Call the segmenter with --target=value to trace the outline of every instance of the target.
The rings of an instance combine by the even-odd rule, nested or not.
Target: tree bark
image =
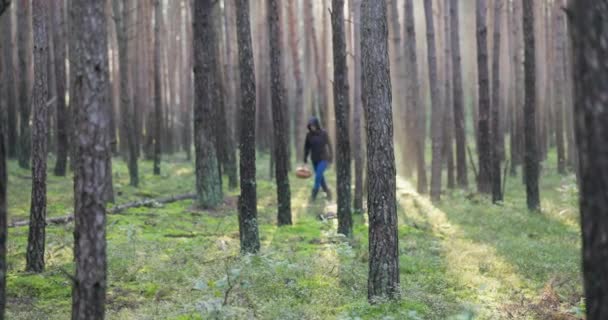
[[[437,67],[437,48],[435,40],[435,29],[434,24],[432,0],[425,0],[424,4],[427,32],[428,63],[429,73],[429,79],[431,87],[432,121],[431,120],[432,142],[431,189],[431,197],[432,201],[439,201],[441,196],[442,169],[443,163],[443,139],[444,135],[443,128],[443,124],[444,120],[442,103],[439,90]]]
[[[6,11],[5,15],[2,15],[3,33],[3,59],[4,65],[2,66],[5,70],[4,75],[4,82],[6,85],[7,125],[5,133],[7,141],[7,156],[10,158],[16,158],[18,154],[18,145],[19,137],[17,129],[18,119],[17,101],[15,94],[15,76],[14,53],[15,44],[13,40],[13,19],[10,11]],[[5,9],[8,9],[9,0],[6,0],[2,3],[6,3]]]
[[[502,143],[501,135],[503,135],[500,124],[500,110],[502,106],[500,94],[501,89],[500,84],[500,55],[501,45],[502,5],[502,1],[494,1],[494,23],[493,34],[492,85],[491,120],[491,169],[492,199],[494,204],[503,201],[501,177],[501,164],[502,158],[501,153],[503,148],[501,148]]]
[[[300,36],[298,15],[296,15],[296,1],[289,1],[288,5],[289,21],[288,25],[289,31],[289,46],[291,50],[294,77],[295,81],[294,114],[294,120],[295,126],[294,130],[295,134],[296,159],[303,159],[303,154],[301,146],[304,144],[304,139],[303,132],[305,131],[299,129],[304,123],[303,97],[304,85],[302,79],[302,74],[298,41]]]
[[[277,0],[267,0],[268,10],[269,41],[270,51],[272,95],[271,93],[274,140],[275,170],[277,188],[278,204],[278,225],[288,225],[292,224],[291,210],[291,199],[288,172],[289,165],[288,152],[288,137],[285,112],[287,108],[284,102],[284,94],[283,77],[281,61],[281,52],[279,14],[279,5]]]
[[[212,119],[209,115],[213,114],[214,107],[212,101],[211,91],[214,85],[214,76],[211,65],[215,63],[217,40],[213,23],[213,0],[196,0],[193,5],[193,11],[194,73],[195,96],[194,107],[195,161],[197,186],[198,204],[204,208],[214,208],[223,202],[223,196],[221,185],[221,178],[218,170],[217,153],[214,138],[214,124]]]
[[[245,253],[255,253],[259,251],[260,245],[257,217],[256,167],[255,125],[256,111],[256,96],[255,73],[250,25],[249,0],[237,0],[236,9],[237,36],[240,71],[240,87],[242,99],[239,113],[240,121],[240,180],[241,194],[239,198],[239,225],[241,245],[241,251]]]
[[[477,0],[477,55],[479,96],[478,117],[478,140],[479,170],[477,183],[479,192],[488,194],[492,191],[491,180],[491,176],[492,168],[491,164],[490,109],[490,96],[489,77],[487,31],[487,0]]]
[[[7,165],[6,160],[7,156],[6,139],[6,129],[3,122],[0,126],[0,320],[5,320],[6,298],[6,289],[7,285],[6,281],[7,267],[7,239],[8,233],[7,218],[8,214],[7,209],[7,184],[8,180],[7,173]],[[2,17],[11,1],[6,0],[4,1],[0,1],[0,18],[7,20],[9,25],[12,23],[9,15]],[[11,69],[7,70],[2,70],[6,73],[12,73],[12,56],[13,55],[5,55],[4,59],[11,59],[10,63],[0,65],[0,68],[4,68],[10,65]],[[4,84],[0,81],[0,90]],[[10,91],[10,86],[6,89]],[[6,102],[10,104],[10,100]]]
[[[463,91],[462,76],[462,65],[460,47],[460,33],[459,0],[450,0],[450,23],[452,51],[452,65],[453,71],[452,76],[453,94],[454,122],[456,145],[456,178],[458,186],[462,188],[468,188],[468,178],[466,152],[467,143],[466,134],[466,126]]]
[[[387,10],[385,1],[363,0],[361,10],[361,36],[363,104],[366,116],[368,168],[369,253],[368,299],[372,302],[381,297],[397,298],[399,293],[399,261],[396,202],[396,183],[395,160],[393,144],[393,128],[391,98],[391,89],[388,50]]]
[[[30,79],[30,69],[31,53],[30,49],[31,31],[31,9],[29,1],[17,1],[17,22],[18,26],[17,30],[18,40],[19,81],[19,93],[20,123],[18,151],[18,162],[20,167],[26,169],[30,169],[31,147],[31,132],[29,123],[31,114],[30,97],[31,92]]]
[[[154,175],[160,175],[161,171],[160,167],[161,155],[161,148],[163,132],[162,128],[163,116],[162,107],[163,109],[163,97],[162,74],[161,51],[161,30],[163,22],[162,1],[160,0],[155,0],[155,7],[154,48],[154,129],[154,137],[153,141],[154,145],[153,154],[153,158],[154,162],[153,167],[153,171]]]
[[[66,28],[64,6],[64,1],[59,1],[52,9],[54,20],[53,22],[55,26],[53,29],[54,53],[55,57],[54,68],[56,79],[56,127],[57,149],[57,157],[54,170],[55,176],[66,176],[69,146],[68,135],[68,130],[69,126],[68,121],[68,111],[66,105],[66,85],[67,81],[66,66],[67,46],[66,41]]]
[[[354,20],[353,34],[354,60],[354,88],[353,92],[354,96],[353,103],[353,150],[355,183],[353,207],[355,213],[362,213],[364,209],[363,207],[364,187],[363,174],[365,162],[364,151],[364,142],[362,136],[362,116],[363,108],[362,104],[361,83],[362,76],[361,71],[361,30],[359,26],[361,19],[361,0],[351,0]]]
[[[564,106],[566,90],[566,70],[565,66],[566,58],[565,50],[566,46],[566,27],[565,16],[562,10],[560,1],[555,1],[553,13],[555,21],[553,38],[556,57],[554,61],[553,84],[554,88],[555,126],[555,135],[557,154],[557,168],[559,174],[566,174],[566,158],[565,149],[564,126]]]
[[[109,94],[107,35],[107,27],[104,1],[71,0],[70,16],[73,23],[72,27],[80,32],[73,32],[70,50],[73,60],[73,96],[71,102],[75,112],[75,141],[76,153],[74,179],[74,206],[75,218],[74,241],[74,253],[76,268],[72,296],[72,320],[103,319],[105,313],[106,273],[107,267],[105,230],[106,214],[104,192],[107,188],[107,164],[110,160],[109,116],[108,109],[111,100]]]
[[[453,73],[451,57],[452,57],[451,49],[450,14],[451,0],[444,0],[444,20],[444,36],[443,46],[444,48],[444,73],[445,77],[444,82],[444,95],[445,99],[444,103],[444,123],[443,127],[444,131],[444,140],[443,147],[444,157],[447,168],[447,188],[454,189],[456,185],[454,162],[454,124],[453,101]]]
[[[608,64],[604,57],[608,54],[608,50],[604,44],[608,39],[608,26],[605,18],[608,13],[608,7],[605,1],[571,1],[569,8],[572,40],[574,49],[574,78],[575,92],[574,101],[576,137],[579,152],[581,225],[583,242],[583,268],[584,288],[586,299],[586,319],[591,320],[607,319],[608,315],[608,279],[605,275],[608,271],[608,250],[605,240],[608,236],[608,196],[606,192],[608,185],[608,146],[606,142],[608,138],[608,106],[606,95],[608,88]]]
[[[332,40],[333,48],[334,70],[334,105],[336,124],[336,157],[337,183],[338,217],[338,233],[344,234],[348,237],[352,236],[352,230],[353,226],[351,210],[351,174],[352,170],[351,163],[349,128],[350,111],[348,77],[347,59],[344,20],[344,0],[332,0],[332,10],[331,14],[333,35]]]
[[[427,118],[423,115],[426,111],[424,104],[421,100],[418,70],[415,23],[414,16],[413,0],[405,0],[404,6],[405,12],[405,24],[404,40],[406,47],[406,70],[408,75],[406,91],[408,111],[408,118],[404,120],[409,127],[409,134],[415,141],[415,148],[417,171],[417,190],[420,194],[428,192],[428,188],[426,172],[425,149],[426,142],[425,139],[426,124],[420,119]]]
[[[523,28],[525,36],[525,59],[524,63],[525,73],[525,103],[524,108],[525,120],[524,124],[525,146],[525,175],[527,202],[528,208],[533,211],[540,210],[539,188],[538,183],[539,175],[538,136],[536,128],[536,79],[535,56],[534,10],[533,1],[523,0]]]
[[[47,30],[48,22],[46,15],[49,8],[45,0],[35,0],[32,4],[33,10],[34,50],[34,68],[35,74],[32,103],[33,118],[32,135],[32,185],[29,232],[26,259],[26,270],[38,273],[44,270],[46,202],[46,176],[48,140],[48,111],[49,105],[47,104],[48,88],[47,84],[48,80],[48,34]]]

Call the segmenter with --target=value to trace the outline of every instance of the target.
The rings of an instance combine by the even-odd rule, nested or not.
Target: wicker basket
[[[307,179],[313,176],[312,172],[308,167],[304,166],[301,166],[297,168],[295,172],[296,176],[297,177],[301,179]]]

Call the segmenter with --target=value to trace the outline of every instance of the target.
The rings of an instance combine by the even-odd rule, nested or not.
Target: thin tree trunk
[[[336,155],[338,214],[338,233],[344,234],[349,238],[352,234],[353,225],[351,211],[351,155],[349,133],[349,128],[350,110],[346,45],[344,25],[344,0],[332,0],[332,13],[331,13],[333,37],[332,36],[334,67],[334,103],[336,123]]]
[[[6,7],[7,11],[2,15],[3,39],[4,44],[3,49],[4,74],[4,82],[6,86],[7,124],[7,131],[5,132],[7,141],[7,156],[10,158],[16,158],[18,154],[18,145],[19,137],[17,129],[18,119],[17,101],[15,94],[15,78],[14,51],[15,45],[12,34],[13,32],[13,21],[11,11]]]
[[[32,4],[33,10],[34,50],[34,68],[35,74],[32,103],[33,118],[32,135],[32,188],[28,242],[26,258],[26,270],[38,273],[44,270],[46,202],[46,176],[48,140],[48,107],[47,101],[48,93],[48,55],[48,21],[46,17],[49,8],[45,0],[35,0]]]
[[[586,320],[598,320],[608,318],[608,279],[605,275],[608,271],[608,250],[605,240],[608,236],[608,194],[606,190],[608,183],[608,126],[608,105],[605,100],[608,87],[606,56],[608,51],[604,44],[608,41],[608,30],[605,18],[608,14],[608,8],[604,1],[571,1],[570,7],[572,40],[574,49],[574,76],[575,94],[574,101],[576,136],[580,156],[579,160],[580,176],[580,203],[583,252],[582,256],[584,285],[586,308]]]
[[[466,124],[464,106],[463,88],[462,79],[462,65],[460,47],[460,25],[459,6],[460,0],[450,0],[450,20],[452,52],[452,63],[453,73],[452,73],[454,120],[455,135],[456,141],[456,177],[458,186],[462,188],[468,188],[468,178],[466,152],[467,143],[466,134]]]
[[[292,224],[291,210],[291,199],[288,172],[289,163],[288,154],[288,137],[285,112],[287,108],[284,102],[284,88],[282,80],[283,75],[281,65],[281,54],[279,12],[279,5],[277,0],[267,0],[268,10],[268,17],[271,70],[272,94],[272,115],[273,119],[275,167],[277,189],[278,205],[278,225],[288,225]]]
[[[535,57],[534,11],[533,1],[523,0],[523,28],[525,36],[525,59],[524,63],[525,73],[525,103],[524,107],[525,121],[524,125],[525,139],[525,168],[527,204],[529,209],[533,211],[540,211],[540,202],[538,181],[539,177],[539,168],[538,143],[536,125],[536,110],[537,106],[536,99],[536,80]]]
[[[216,53],[217,39],[213,23],[213,0],[196,0],[193,5],[193,12],[194,72],[195,97],[194,106],[194,130],[196,181],[198,204],[204,208],[215,208],[223,202],[223,195],[221,187],[221,178],[218,171],[217,153],[214,140],[215,133],[213,119],[209,115],[213,114],[214,107],[209,92],[214,85],[214,77],[212,65],[216,63]]]
[[[241,251],[245,253],[255,253],[259,251],[260,245],[257,217],[256,168],[255,131],[255,124],[256,102],[255,73],[250,25],[249,0],[237,0],[236,7],[237,38],[239,50],[240,80],[240,86],[242,101],[239,114],[240,118],[240,180],[241,194],[239,198],[239,225],[241,245]]]
[[[487,31],[487,0],[477,0],[477,53],[478,75],[479,94],[478,119],[478,138],[479,170],[477,183],[479,192],[488,194],[492,191],[491,180],[491,155],[490,122],[490,96],[489,77]]]
[[[153,154],[153,158],[154,162],[153,167],[153,171],[154,175],[160,175],[161,171],[160,167],[161,157],[161,142],[163,134],[162,125],[163,114],[162,110],[163,106],[162,66],[161,59],[161,30],[163,22],[162,1],[160,0],[155,0],[155,8],[154,47],[154,129],[154,137],[153,141],[154,145]]]
[[[562,11],[560,2],[558,0],[554,5],[553,13],[555,17],[555,22],[553,38],[556,57],[554,61],[554,80],[553,84],[554,88],[555,126],[557,157],[557,166],[559,174],[566,174],[566,157],[565,150],[564,127],[564,105],[566,90],[566,72],[564,64],[566,61],[565,47],[566,37],[565,35],[566,31],[565,17]]]
[[[363,104],[366,114],[368,169],[369,252],[368,300],[373,303],[378,298],[397,298],[399,294],[399,259],[396,202],[396,183],[395,160],[393,144],[393,128],[391,98],[391,89],[388,50],[387,10],[385,1],[363,0],[361,10],[361,39]]]
[[[75,162],[74,183],[74,208],[75,216],[74,239],[74,252],[76,271],[73,284],[72,301],[72,320],[103,319],[105,313],[106,273],[107,267],[105,230],[106,212],[103,190],[107,189],[107,164],[110,160],[109,114],[107,110],[111,101],[109,95],[107,33],[106,15],[103,1],[71,0],[70,15],[73,25],[79,32],[71,33],[74,38],[69,49],[73,58],[73,66],[71,70],[74,74],[72,85],[74,95],[71,100],[75,113],[75,146],[77,150]]]
[[[295,134],[296,159],[303,159],[303,154],[301,146],[304,144],[303,130],[300,130],[300,126],[303,125],[304,114],[303,113],[303,93],[304,89],[303,86],[301,66],[298,42],[300,34],[299,33],[299,21],[298,19],[299,15],[296,15],[296,1],[289,1],[288,5],[289,21],[288,25],[289,31],[289,45],[292,57],[293,70],[295,82],[294,112],[294,120],[295,126],[294,130]]]
[[[413,0],[405,0],[404,6],[405,12],[405,24],[404,40],[406,47],[406,70],[408,75],[406,91],[408,111],[408,116],[405,120],[409,128],[408,132],[410,137],[415,140],[415,148],[417,171],[417,190],[420,194],[428,192],[428,188],[426,171],[425,150],[426,124],[420,119],[427,118],[423,115],[427,112],[424,105],[421,100],[418,70],[415,23],[414,16]]]
[[[20,119],[19,142],[18,146],[19,150],[18,158],[20,167],[26,169],[30,169],[31,147],[31,132],[29,123],[31,110],[30,99],[31,90],[30,81],[30,69],[31,53],[30,49],[31,25],[31,7],[29,1],[17,1],[17,22],[18,26],[17,30],[18,40],[19,81],[19,97]]]
[[[354,96],[353,103],[353,148],[355,183],[353,207],[355,213],[362,213],[364,209],[363,206],[364,188],[363,173],[365,164],[364,149],[364,142],[362,136],[362,116],[363,108],[362,104],[361,83],[362,76],[361,71],[361,30],[359,26],[361,19],[361,0],[351,0],[354,20],[353,34],[354,60],[354,88],[353,92]]]
[[[500,110],[502,105],[500,94],[501,89],[500,84],[500,62],[501,38],[502,6],[502,2],[494,0],[494,9],[493,47],[492,72],[492,86],[491,119],[491,169],[492,199],[494,204],[503,200],[502,192],[501,173],[501,152],[503,148],[501,148],[502,141],[501,136],[503,135],[500,124]]]
[[[53,35],[55,60],[54,62],[56,81],[56,92],[57,96],[56,105],[56,121],[57,157],[54,170],[55,176],[65,176],[67,169],[67,161],[69,148],[68,133],[68,111],[66,105],[66,83],[67,79],[65,62],[67,53],[65,15],[63,1],[59,1],[52,9],[54,19],[53,23],[55,24]]]
[[[444,94],[445,98],[444,107],[444,112],[445,116],[444,121],[444,148],[443,146],[445,160],[447,167],[447,188],[452,189],[456,187],[454,161],[454,115],[452,105],[453,107],[453,73],[451,57],[452,57],[451,48],[450,15],[451,0],[444,0],[444,39],[443,44],[445,53],[444,58],[445,75],[444,84]]]
[[[5,320],[6,298],[6,289],[7,285],[6,281],[7,267],[7,235],[8,237],[7,218],[8,214],[7,209],[7,184],[8,180],[7,173],[7,150],[5,141],[6,135],[5,125],[3,123],[0,127],[0,320]],[[9,25],[11,24],[9,11],[5,16],[4,14],[8,7],[7,1],[0,1],[0,18],[7,20]],[[10,70],[2,70],[6,73],[12,73],[12,60],[10,63],[0,64],[0,68],[5,68],[5,66],[11,66]],[[4,59],[12,59],[12,54],[3,56]],[[0,81],[0,93],[4,83]],[[11,90],[9,85],[6,90]],[[10,100],[6,102],[11,103]],[[6,47],[6,43],[3,45]]]
[[[444,138],[443,126],[444,118],[443,113],[443,109],[438,82],[437,59],[437,48],[435,40],[435,29],[434,25],[432,0],[425,0],[424,4],[427,32],[428,64],[431,89],[432,118],[431,122],[432,142],[431,189],[431,199],[434,201],[439,201],[441,196],[441,190],[443,159],[443,136]]]

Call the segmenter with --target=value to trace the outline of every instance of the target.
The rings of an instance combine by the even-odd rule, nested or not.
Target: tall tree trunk
[[[49,105],[47,104],[48,90],[47,84],[48,80],[48,34],[47,29],[48,21],[46,17],[49,8],[45,0],[35,0],[32,4],[33,12],[34,48],[33,52],[35,77],[34,82],[32,104],[33,117],[32,144],[32,188],[29,232],[26,259],[26,270],[38,273],[44,271],[45,230],[46,222],[46,176],[48,140],[48,111]]]
[[[523,0],[523,27],[525,38],[525,59],[524,63],[525,73],[525,103],[524,107],[525,121],[524,125],[525,139],[525,168],[527,203],[529,209],[535,211],[540,209],[539,186],[538,187],[539,171],[539,164],[537,132],[536,127],[536,80],[535,57],[534,11],[533,1]]]
[[[554,34],[553,33],[554,48],[556,56],[554,60],[554,80],[553,84],[554,88],[555,126],[555,135],[557,154],[557,166],[559,174],[566,174],[566,161],[564,131],[564,105],[566,90],[566,69],[564,64],[566,61],[565,46],[566,40],[566,26],[564,13],[561,10],[562,5],[559,0],[554,3],[553,15],[555,19]]]
[[[55,176],[65,176],[67,169],[67,161],[69,148],[68,133],[69,124],[68,121],[68,111],[66,105],[66,85],[67,81],[66,68],[66,51],[67,47],[66,40],[66,28],[64,6],[64,1],[59,1],[52,9],[54,20],[53,36],[55,60],[54,62],[56,81],[56,120],[57,156],[54,171]]]
[[[119,57],[120,99],[121,121],[122,119],[121,128],[125,134],[121,135],[126,138],[127,150],[127,162],[131,186],[138,187],[139,181],[137,155],[136,137],[137,133],[136,128],[133,124],[135,111],[131,99],[129,84],[129,64],[128,37],[129,33],[127,27],[131,25],[131,18],[133,7],[133,2],[129,0],[122,1],[122,12],[120,6],[121,1],[117,0],[113,0],[114,19],[117,32]]]
[[[71,84],[74,94],[70,100],[75,112],[75,142],[76,153],[74,179],[74,209],[75,215],[74,238],[74,252],[76,271],[74,278],[72,297],[72,320],[104,319],[107,274],[107,267],[105,230],[106,212],[103,190],[107,189],[107,164],[110,160],[109,114],[108,110],[111,100],[109,94],[107,35],[106,15],[103,1],[71,0],[70,16],[73,28],[80,31],[71,33],[74,38],[69,49],[73,58],[73,80]]]
[[[332,0],[332,13],[331,13],[333,36],[334,82],[334,103],[336,123],[336,155],[338,214],[338,232],[349,237],[352,235],[351,194],[351,171],[352,173],[351,161],[349,131],[350,110],[346,45],[344,25],[344,0]]]
[[[361,20],[361,0],[351,0],[354,20],[353,36],[354,58],[354,79],[353,92],[354,96],[353,103],[353,148],[355,184],[353,207],[355,213],[362,213],[364,209],[363,207],[364,187],[363,174],[365,162],[364,151],[364,142],[362,136],[362,116],[363,108],[362,104],[361,83],[362,76],[361,71],[361,29],[358,27]]]
[[[451,189],[455,188],[456,183],[454,165],[454,115],[452,105],[453,107],[453,77],[451,45],[450,18],[450,4],[451,0],[444,0],[444,39],[443,43],[445,55],[444,56],[445,77],[444,82],[444,94],[445,98],[444,105],[444,139],[443,148],[444,156],[447,167],[447,187]]]
[[[408,75],[406,91],[407,99],[408,117],[404,120],[409,127],[408,136],[415,141],[415,149],[417,169],[417,191],[420,193],[426,193],[428,189],[426,172],[425,149],[426,142],[425,139],[426,123],[419,120],[427,117],[423,115],[426,111],[424,104],[421,100],[420,93],[420,87],[418,69],[415,23],[414,16],[413,0],[405,0],[404,6],[405,12],[405,25],[404,40],[406,47],[406,70]]]
[[[30,79],[30,62],[32,58],[30,49],[31,27],[31,7],[29,1],[17,1],[17,23],[19,71],[19,104],[20,112],[19,149],[18,160],[20,167],[26,169],[30,168],[31,148],[30,113],[31,113],[30,96],[31,92]]]
[[[282,82],[283,76],[281,65],[281,52],[279,14],[279,5],[277,0],[267,0],[268,10],[268,17],[271,70],[272,94],[272,108],[274,139],[275,168],[278,200],[278,225],[288,225],[292,224],[291,210],[291,199],[288,172],[289,163],[288,154],[288,137],[285,112],[287,108],[284,102],[284,87]]]
[[[7,165],[6,161],[7,155],[7,151],[5,139],[6,135],[6,127],[5,129],[4,121],[0,126],[0,320],[4,320],[6,304],[6,290],[7,258],[7,238],[8,234],[7,223],[8,219],[7,204],[7,184],[8,180],[7,173]],[[0,1],[0,18],[10,21],[7,23],[11,25],[10,16],[10,12],[5,15],[4,14],[8,7],[7,1]],[[12,61],[0,66],[0,68],[5,68],[7,65],[11,67],[9,70],[4,70],[5,74],[12,72]],[[3,56],[4,59],[12,59],[12,54]],[[0,81],[0,93],[4,83]],[[6,89],[10,91],[10,86]],[[10,100],[6,102],[10,104]]]
[[[17,129],[18,119],[17,110],[16,106],[18,105],[15,94],[15,76],[14,53],[15,44],[13,38],[13,21],[11,12],[6,6],[7,10],[2,16],[3,38],[3,59],[4,65],[2,66],[5,70],[4,74],[5,78],[3,80],[6,85],[7,127],[5,133],[7,141],[7,156],[10,158],[16,158],[18,154],[18,142],[19,138]]]
[[[304,131],[299,128],[304,124],[304,112],[303,95],[304,87],[302,78],[302,74],[298,41],[300,36],[298,15],[296,15],[296,9],[297,5],[296,1],[289,1],[288,5],[289,21],[288,25],[289,31],[289,46],[291,51],[294,77],[295,81],[294,113],[294,120],[295,126],[294,130],[295,134],[296,159],[303,159],[303,154],[301,146],[304,144],[304,138],[303,133]]]
[[[194,71],[195,98],[194,105],[194,129],[196,181],[198,204],[204,208],[215,208],[223,202],[223,195],[221,187],[221,178],[218,171],[217,153],[214,140],[215,133],[213,119],[209,115],[213,114],[214,107],[212,103],[211,91],[215,82],[212,66],[215,62],[217,39],[213,23],[213,0],[196,0],[193,5],[193,13]]]
[[[391,98],[391,89],[388,50],[387,9],[385,1],[363,0],[361,10],[361,36],[363,104],[366,116],[368,168],[369,253],[368,299],[373,303],[378,297],[397,298],[399,291],[399,259],[396,202],[396,183],[395,160],[393,144],[393,128]]]
[[[608,250],[605,240],[608,236],[608,194],[606,190],[608,183],[608,146],[606,142],[608,138],[608,105],[606,101],[608,66],[604,58],[608,54],[608,50],[604,44],[608,41],[608,30],[606,18],[608,11],[605,1],[571,1],[570,6],[572,39],[574,48],[575,119],[577,144],[579,152],[581,225],[583,242],[583,268],[584,288],[586,299],[586,319],[591,320],[607,319],[608,315],[608,279],[605,275],[608,271]]]
[[[493,34],[492,85],[491,120],[491,172],[492,194],[492,199],[495,204],[503,200],[502,192],[501,173],[501,162],[502,158],[501,154],[502,150],[501,145],[503,143],[501,137],[504,133],[501,131],[500,120],[501,99],[500,94],[501,89],[500,82],[500,57],[501,43],[502,7],[503,3],[500,1],[494,1],[494,23]]]
[[[456,177],[458,186],[462,188],[468,188],[468,179],[466,151],[467,146],[466,131],[466,126],[463,91],[462,76],[462,65],[460,47],[460,31],[459,0],[450,0],[450,23],[452,51],[452,66],[453,70],[452,74],[454,122],[456,145]]]
[[[492,168],[491,164],[490,121],[490,96],[489,77],[487,31],[487,0],[477,0],[477,55],[479,96],[478,117],[478,139],[479,169],[477,180],[478,192],[490,194],[492,189],[491,182],[491,174]]]
[[[257,217],[256,168],[255,131],[255,124],[256,102],[255,75],[249,13],[249,0],[237,0],[236,7],[237,38],[239,50],[240,80],[240,86],[242,101],[239,114],[240,120],[240,180],[241,194],[239,198],[239,225],[241,245],[241,251],[247,253],[255,253],[259,251],[260,245]]]
[[[427,32],[428,64],[431,89],[432,118],[431,122],[432,130],[432,151],[431,186],[431,199],[434,201],[439,201],[441,196],[442,168],[443,164],[443,119],[444,121],[442,103],[439,91],[437,64],[437,48],[435,40],[435,28],[434,24],[432,0],[425,0],[424,4]]]
[[[153,158],[154,162],[153,167],[153,171],[154,175],[160,175],[161,142],[163,134],[162,125],[163,114],[162,110],[163,106],[162,66],[161,59],[161,30],[163,22],[162,1],[160,0],[155,0],[155,7],[154,50],[154,129],[154,135],[153,144],[154,142]]]

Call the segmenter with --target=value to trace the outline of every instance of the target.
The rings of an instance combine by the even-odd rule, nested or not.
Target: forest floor
[[[107,228],[108,255],[107,319],[465,319],[580,319],[583,311],[580,275],[580,235],[578,219],[576,182],[572,176],[560,177],[547,167],[541,181],[542,213],[529,213],[525,207],[525,194],[520,178],[509,177],[504,204],[495,207],[485,198],[463,191],[448,191],[439,206],[432,205],[426,196],[417,194],[409,181],[398,177],[400,260],[402,300],[367,304],[367,230],[364,215],[355,215],[355,232],[352,240],[336,234],[336,220],[319,220],[319,215],[330,208],[321,198],[313,206],[308,203],[310,181],[291,178],[294,226],[276,227],[276,205],[274,183],[268,179],[267,161],[263,157],[259,165],[258,204],[262,252],[255,256],[239,256],[236,191],[226,191],[225,206],[213,211],[198,211],[190,200],[156,206],[131,209],[108,217]],[[73,228],[71,224],[47,227],[46,271],[39,275],[24,273],[27,227],[11,228],[9,234],[8,319],[68,319],[70,310]],[[152,163],[141,162],[141,185],[139,189],[129,188],[127,170],[122,159],[114,160],[114,179],[117,204],[138,200],[193,192],[194,186],[193,164],[178,157],[173,157],[162,164],[162,177],[151,176]],[[20,169],[12,160],[9,164],[9,221],[28,219],[31,178],[29,171]],[[49,172],[48,195],[49,217],[62,216],[72,212],[72,179],[55,177]],[[327,177],[335,182],[335,172],[329,171]]]

